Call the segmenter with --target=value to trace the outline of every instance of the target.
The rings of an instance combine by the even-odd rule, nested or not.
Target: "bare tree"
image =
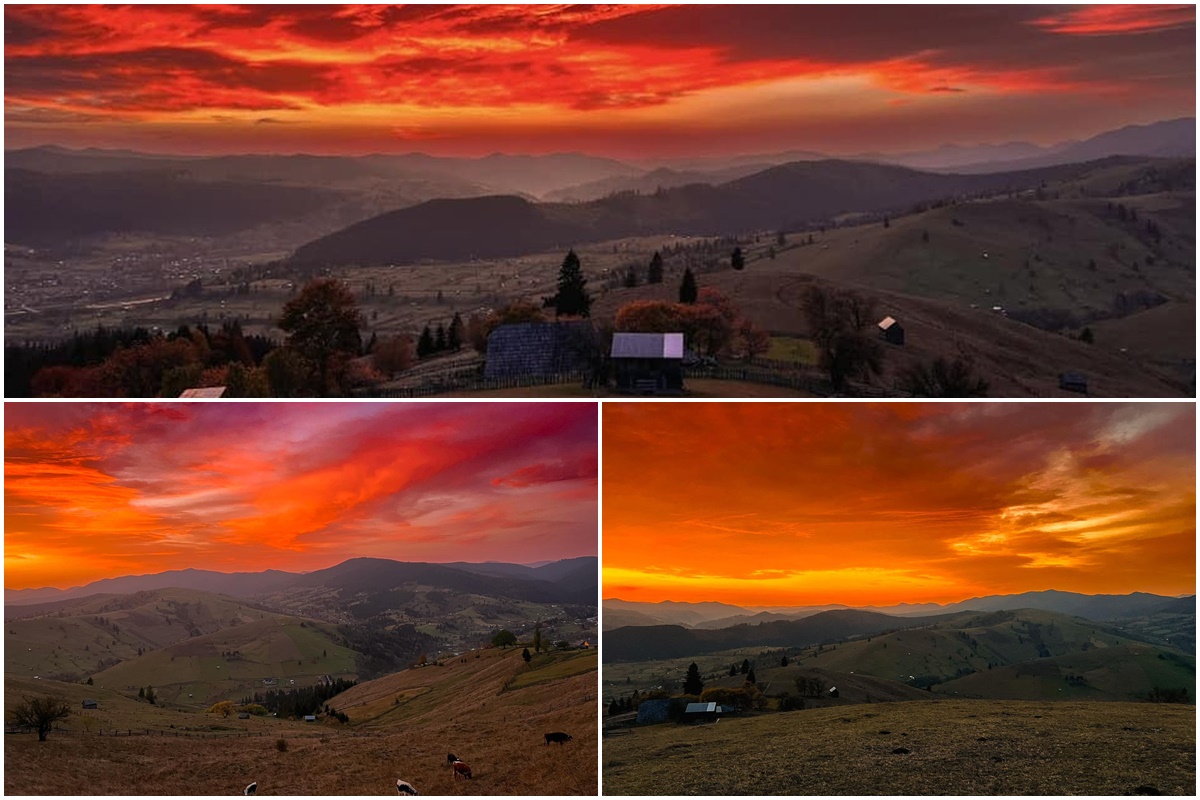
[[[69,717],[71,713],[71,707],[64,700],[50,696],[46,696],[38,698],[25,698],[14,706],[10,712],[16,725],[36,729],[40,741],[45,741],[55,722]]]
[[[802,299],[802,308],[807,321],[811,338],[818,350],[821,368],[827,371],[834,389],[841,392],[850,377],[866,378],[882,371],[883,350],[869,327],[874,315],[874,302],[852,292],[826,289],[813,285],[807,288]]]

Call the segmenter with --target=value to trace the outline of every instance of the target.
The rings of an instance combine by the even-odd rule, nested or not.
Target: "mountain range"
[[[1123,595],[1092,595],[1054,590],[1046,590],[1014,594],[977,597],[950,604],[924,603],[858,607],[858,610],[900,617],[923,616],[971,611],[988,611],[1034,609],[1056,612],[1098,621],[1124,619],[1158,613],[1195,613],[1195,596],[1173,597],[1139,592]],[[716,629],[786,620],[803,619],[826,611],[848,609],[845,605],[749,608],[720,603],[683,603],[672,601],[645,603],[606,598],[602,601],[604,629],[626,626],[650,626],[668,624],[705,629]]]
[[[163,588],[189,589],[242,598],[264,595],[294,588],[321,587],[340,590],[369,591],[386,590],[410,583],[441,589],[492,595],[536,602],[595,604],[597,558],[582,557],[553,562],[537,567],[489,562],[482,564],[457,563],[452,565],[370,558],[354,558],[328,568],[307,573],[293,573],[276,570],[230,573],[191,569],[105,579],[65,590],[53,588],[5,590],[5,607],[50,603],[101,594],[127,594]]]

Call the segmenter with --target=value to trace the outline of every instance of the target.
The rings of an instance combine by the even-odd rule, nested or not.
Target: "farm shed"
[[[590,322],[580,321],[547,323],[521,323],[498,326],[488,337],[485,376],[489,378],[510,378],[534,375],[552,375],[589,369],[599,353],[599,339]]]
[[[718,716],[722,711],[721,707],[714,702],[706,703],[690,703],[686,706],[683,718],[684,722],[707,721],[711,721],[716,720]]]
[[[905,340],[904,330],[900,323],[894,318],[890,316],[887,316],[878,323],[879,334],[882,339],[892,344],[899,345],[903,345]]]
[[[94,699],[86,699],[82,701],[82,705],[83,709],[98,709],[98,701]]]
[[[238,712],[238,719],[249,719],[250,717],[249,712],[241,711],[243,712]]]
[[[218,387],[211,387],[193,388],[185,390],[180,396],[180,398],[190,398],[195,399],[199,398],[206,399],[212,399],[221,398],[226,390],[223,385]]]
[[[683,392],[683,373],[684,333],[614,333],[612,343],[611,356],[614,367],[618,391],[647,394],[678,393]]]
[[[1086,394],[1088,390],[1087,377],[1079,373],[1071,372],[1067,372],[1059,374],[1059,383],[1060,389]]]
[[[638,707],[636,720],[637,724],[653,724],[666,722],[669,718],[669,711],[670,701],[666,699],[644,700]]]
[[[304,721],[307,722],[315,722],[316,720],[316,716],[314,715],[305,715],[304,717]]]

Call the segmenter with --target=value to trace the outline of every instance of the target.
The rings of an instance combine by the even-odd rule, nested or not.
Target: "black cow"
[[[571,735],[561,732],[551,732],[544,735],[546,747],[553,742],[561,745],[564,743],[573,739]]]
[[[460,760],[455,754],[449,753],[447,756],[447,765],[453,765],[453,763]]]

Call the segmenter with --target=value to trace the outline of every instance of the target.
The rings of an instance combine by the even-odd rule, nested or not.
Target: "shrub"
[[[288,748],[288,744],[286,739],[282,738],[277,740],[276,745],[277,750],[282,753],[287,752]]]

